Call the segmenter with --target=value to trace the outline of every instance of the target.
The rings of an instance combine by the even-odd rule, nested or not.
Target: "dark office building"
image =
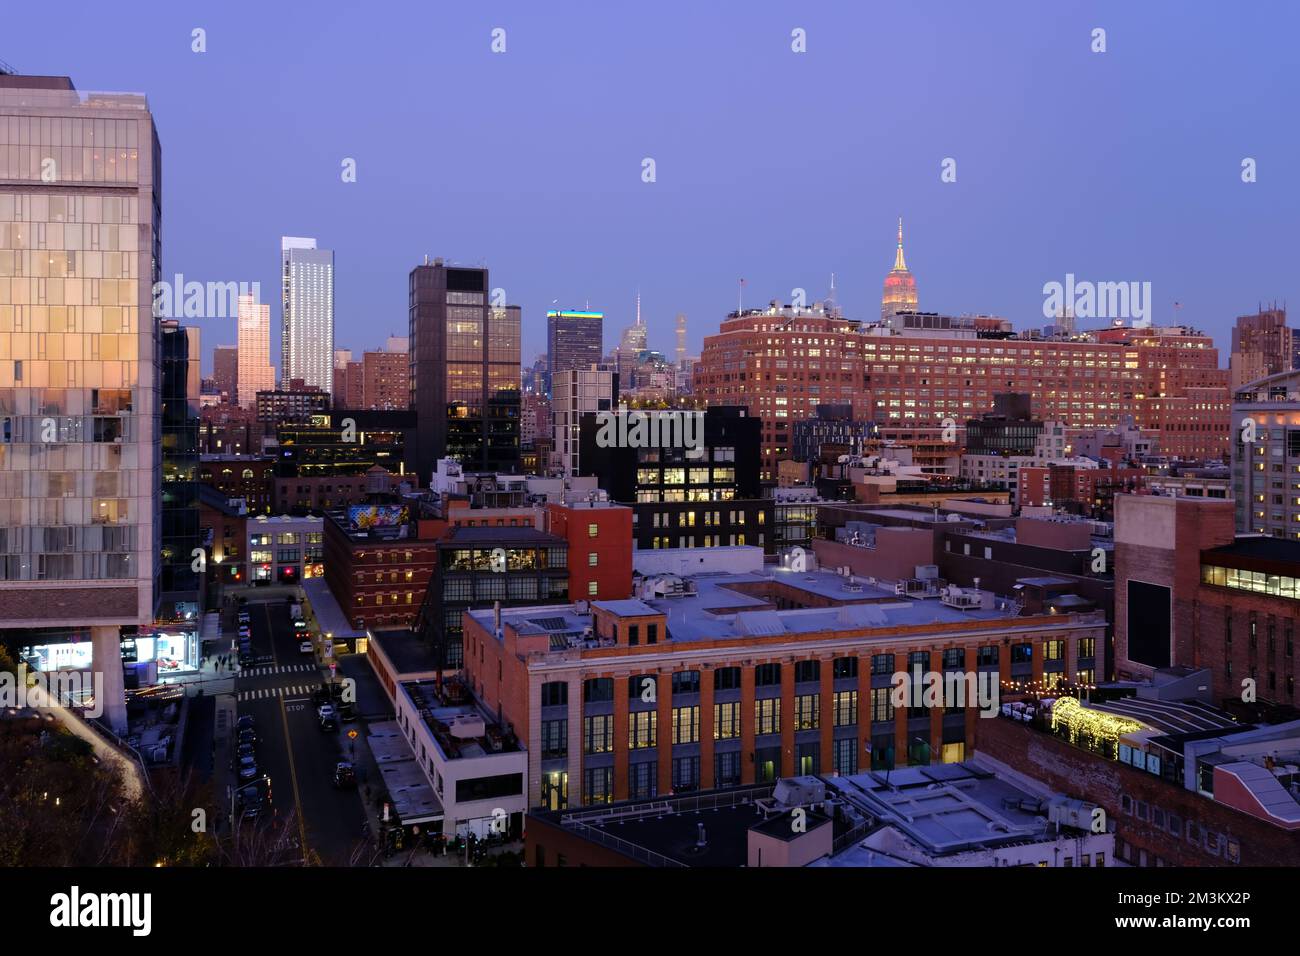
[[[194,550],[202,547],[199,524],[198,489],[199,453],[198,449],[200,368],[199,329],[184,327],[175,319],[163,319],[160,324],[160,368],[161,454],[162,458],[160,594],[159,621],[184,620],[187,611],[199,612],[201,577],[193,568]]]
[[[597,476],[612,500],[632,506],[634,515],[633,534],[637,549],[749,545],[775,552],[774,500],[761,497],[760,466],[761,421],[739,406],[714,406],[703,412],[701,441],[695,458],[684,446],[636,447],[630,424],[611,430],[614,435],[626,435],[629,444],[602,447],[600,437],[601,420],[596,413],[583,414],[580,426],[580,474]],[[620,412],[616,414],[658,416],[700,414],[681,411]],[[660,424],[646,429],[646,435],[663,437],[673,431]]]
[[[410,474],[407,444],[417,432],[415,414],[408,410],[336,410],[316,417],[309,423],[283,425],[277,429],[276,476],[282,478],[333,476],[363,476],[377,464],[393,475]]]
[[[499,605],[509,607],[562,603],[568,601],[568,543],[565,538],[528,527],[453,527],[437,543],[437,563],[414,627],[416,634],[431,644],[440,669],[457,669],[463,666],[462,617],[464,610]]]
[[[234,346],[216,346],[213,352],[213,384],[217,392],[223,395],[223,401],[232,403],[237,402],[238,370],[238,349]]]
[[[428,484],[438,458],[457,458],[467,470],[517,473],[520,460],[520,309],[516,306],[492,306],[488,269],[451,267],[439,259],[411,270],[409,281],[409,349],[411,406],[418,420],[417,443],[413,459],[421,485]]]
[[[970,455],[1024,456],[1034,454],[1036,441],[1044,426],[1044,422],[1031,419],[1030,396],[1024,393],[1006,393],[993,395],[994,407],[992,413],[967,422],[965,452]]]
[[[601,363],[603,348],[603,313],[586,311],[549,311],[547,315],[547,369],[545,377],[545,388],[547,395],[551,395],[554,378],[559,372],[575,369],[588,369]]]
[[[308,423],[315,416],[328,412],[330,408],[330,395],[316,388],[305,385],[301,379],[294,379],[287,386],[280,389],[256,392],[257,420],[265,424]]]
[[[792,430],[792,452],[794,461],[803,462],[817,461],[821,458],[823,446],[833,446],[844,449],[843,453],[856,454],[867,441],[878,438],[878,430],[874,422],[853,419],[852,404],[821,404],[816,407],[814,418],[794,422]]]

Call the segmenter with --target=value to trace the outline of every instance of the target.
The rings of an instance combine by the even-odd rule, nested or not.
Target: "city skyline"
[[[1074,275],[1099,280],[1152,282],[1154,323],[1184,322],[1205,330],[1224,348],[1232,320],[1264,301],[1291,299],[1285,222],[1298,203],[1281,174],[1298,134],[1284,123],[1260,127],[1256,117],[1286,109],[1283,36],[1296,11],[1271,4],[1224,25],[1195,10],[1172,22],[1157,11],[1102,4],[1051,11],[1018,2],[979,12],[943,4],[937,14],[902,9],[795,13],[760,4],[740,23],[715,10],[666,17],[628,39],[610,11],[562,26],[525,7],[505,7],[497,17],[509,40],[504,55],[490,52],[492,23],[466,11],[447,11],[439,30],[451,39],[439,65],[404,55],[414,37],[394,36],[374,77],[353,69],[347,87],[299,105],[287,137],[278,125],[279,100],[264,93],[305,72],[322,49],[364,64],[382,52],[332,17],[305,25],[314,43],[289,50],[234,29],[242,10],[212,11],[205,54],[190,51],[191,19],[161,8],[127,44],[151,55],[119,59],[93,47],[105,14],[91,11],[59,42],[42,35],[36,11],[14,11],[8,31],[19,47],[0,52],[26,73],[61,73],[75,57],[80,88],[136,88],[149,92],[173,175],[168,192],[169,243],[163,270],[218,281],[255,280],[276,289],[274,242],[286,233],[337,237],[337,340],[364,350],[370,327],[392,332],[403,327],[407,273],[425,255],[490,266],[524,314],[524,355],[545,351],[545,311],[590,302],[615,330],[629,324],[638,285],[652,343],[669,350],[675,313],[691,316],[690,353],[735,304],[737,280],[747,278],[746,305],[760,305],[800,288],[821,300],[832,272],[846,316],[874,315],[898,216],[907,220],[908,263],[922,279],[927,310],[999,314],[1020,328],[1039,323],[1044,283]],[[388,130],[398,112],[423,113],[416,91],[453,75],[477,87],[489,108],[462,122],[484,134],[504,128],[525,142],[589,139],[590,116],[602,116],[602,138],[575,162],[534,149],[482,159],[439,153],[437,187],[415,187],[411,160],[433,134]],[[955,87],[912,71],[909,48],[873,44],[872,63],[860,68],[854,49],[878,35],[924,36],[930,56],[961,63],[980,50],[980,66]],[[204,155],[210,116],[234,114],[252,135],[292,145],[244,156]],[[762,144],[771,115],[819,143],[776,162]],[[850,84],[867,90],[868,122],[850,122],[840,103],[818,91]],[[668,57],[693,63],[689,84],[712,90],[701,102],[657,68]],[[586,87],[559,52],[583,52],[606,76],[598,90]],[[808,224],[789,240],[767,228],[773,207]],[[723,65],[741,57],[762,67],[756,86],[728,77]],[[203,320],[205,342],[230,342],[229,322]],[[1100,24],[1109,30],[1105,54],[1090,51],[1089,31]],[[1020,88],[1021,105],[1009,112],[998,105],[1006,88]],[[808,53],[789,51],[792,28],[807,30]],[[214,209],[247,208],[236,232]],[[394,216],[383,243],[369,242],[379,216]],[[1241,161],[1258,161],[1258,182],[1241,182]],[[657,182],[640,180],[644,157],[657,160]],[[944,159],[956,160],[956,183],[940,181]],[[265,9],[269,36],[289,14]],[[356,183],[341,181],[341,162],[356,161]],[[1202,36],[1212,29],[1216,56],[1205,57]],[[1171,65],[1166,75],[1148,76],[1152,61]]]

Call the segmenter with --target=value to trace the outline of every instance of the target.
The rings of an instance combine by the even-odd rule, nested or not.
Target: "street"
[[[347,750],[347,723],[340,732],[322,732],[311,695],[329,675],[311,656],[301,653],[286,600],[248,602],[253,655],[259,662],[240,672],[234,686],[239,716],[251,715],[256,722],[258,768],[271,778],[274,796],[272,820],[277,824],[291,815],[308,858],[317,857],[323,865],[342,866],[369,862],[364,852],[353,859],[359,846],[372,844],[360,833],[364,816],[359,790],[338,790],[332,785],[335,766]]]

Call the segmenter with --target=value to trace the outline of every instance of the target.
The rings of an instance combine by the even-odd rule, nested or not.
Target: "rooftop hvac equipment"
[[[1081,830],[1090,831],[1092,826],[1093,812],[1095,805],[1084,801],[1060,797],[1052,800],[1049,804],[1048,811],[1049,822],[1067,826]]]
[[[782,778],[777,781],[773,793],[773,799],[777,804],[787,807],[805,806],[823,803],[826,797],[825,783],[817,778],[809,777]]]
[[[462,740],[475,739],[485,735],[486,727],[485,720],[480,716],[467,714],[457,716],[450,721],[448,725],[449,732],[454,738]]]
[[[946,606],[961,610],[971,610],[980,608],[982,601],[978,593],[967,592],[956,586],[951,586],[942,592],[941,601]]]

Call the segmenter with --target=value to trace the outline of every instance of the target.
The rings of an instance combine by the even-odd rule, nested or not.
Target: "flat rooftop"
[[[366,729],[367,742],[379,768],[393,811],[400,822],[405,825],[438,821],[444,818],[444,809],[397,723],[393,720],[369,724]]]
[[[446,760],[471,759],[498,753],[513,753],[523,749],[515,735],[499,725],[492,714],[480,706],[468,689],[456,683],[444,683],[441,688],[434,680],[403,681],[400,686],[411,699],[419,715],[431,732],[438,747]]]
[[[775,567],[760,574],[701,573],[682,579],[689,588],[675,596],[595,602],[596,606],[621,616],[665,615],[669,641],[680,642],[722,640],[846,630],[881,629],[883,641],[898,627],[1011,620],[1020,615],[1020,605],[1012,599],[963,588],[964,595],[980,595],[981,606],[966,609],[945,605],[939,596],[919,598],[896,596],[891,585],[882,586],[824,571],[798,572]],[[502,609],[501,620],[522,635],[550,634],[552,651],[599,647],[591,613],[577,611],[574,603]],[[815,599],[835,602],[831,605],[778,610],[765,597],[735,589],[749,585],[759,589],[777,584],[787,585]],[[489,633],[494,629],[494,610],[478,609],[467,612]]]
[[[450,528],[441,540],[440,544],[467,547],[507,544],[521,546],[552,547],[567,547],[566,539],[531,527],[462,526]]]
[[[1290,540],[1269,536],[1260,535],[1237,537],[1233,544],[1207,550],[1202,553],[1202,559],[1227,558],[1241,557],[1275,562],[1295,564],[1300,572],[1300,540]]]
[[[410,628],[402,627],[371,630],[370,639],[392,663],[398,675],[434,672],[438,671],[437,656],[425,643],[414,636]]]

